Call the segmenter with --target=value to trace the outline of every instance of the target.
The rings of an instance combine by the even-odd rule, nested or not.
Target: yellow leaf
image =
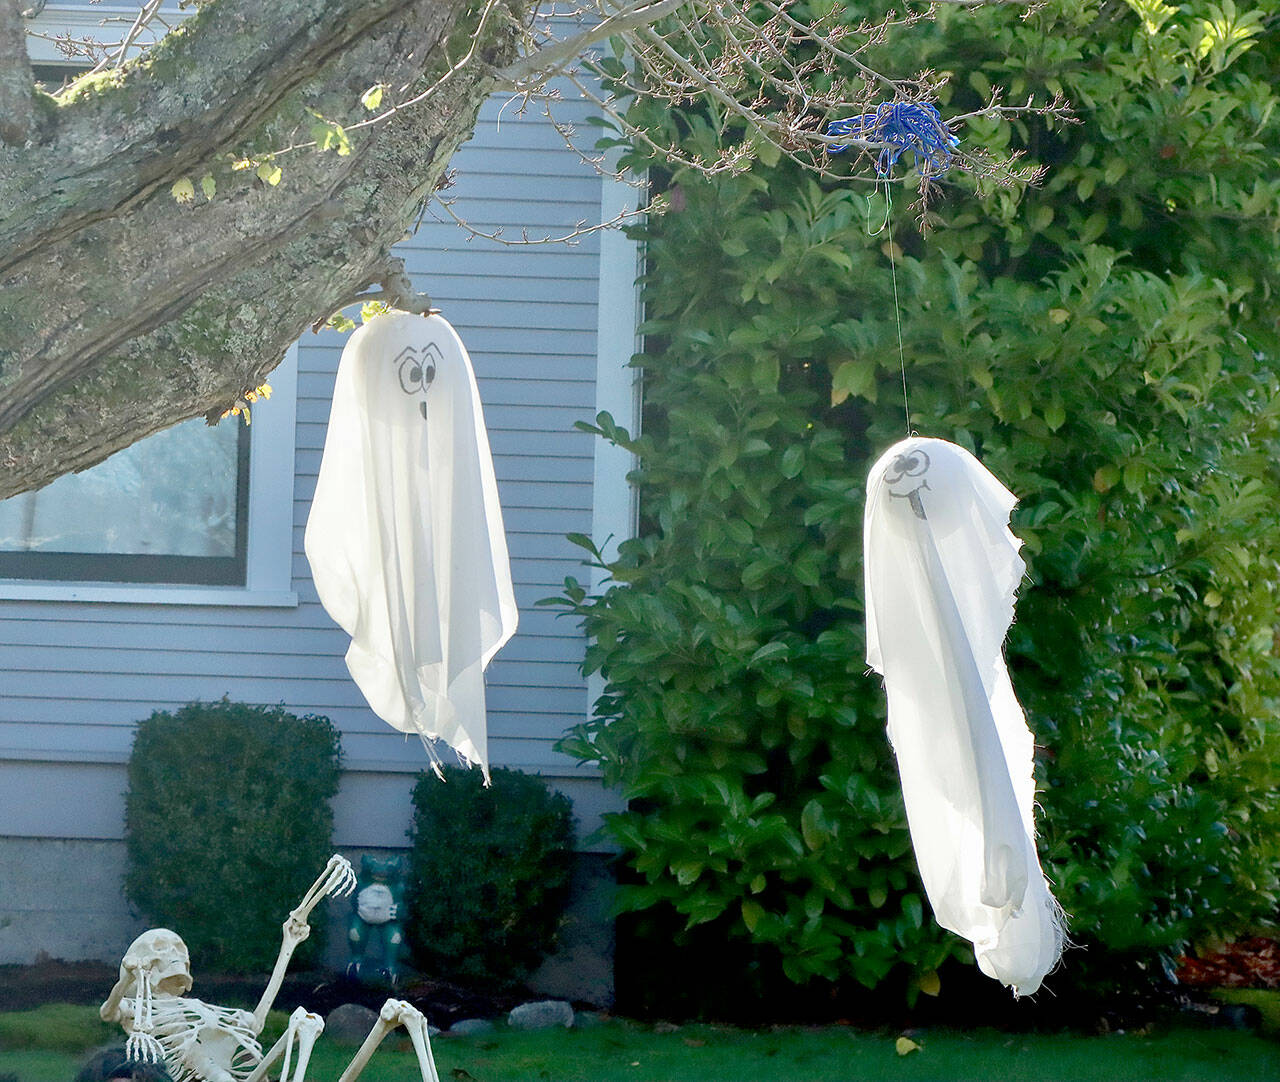
[[[1107,492],[1119,481],[1121,476],[1120,471],[1116,466],[1108,464],[1099,468],[1095,473],[1093,479],[1093,486],[1096,492],[1101,493]]]
[[[1203,599],[1206,606],[1210,608],[1215,608],[1221,605],[1224,597],[1217,591],[1211,589],[1206,592]]]
[[[919,988],[922,993],[931,996],[939,996],[941,987],[940,978],[936,971],[931,971],[920,976],[917,982]]]
[[[895,1046],[896,1051],[899,1056],[905,1056],[921,1049],[921,1045],[905,1036],[901,1036],[896,1039]]]
[[[216,192],[216,181],[212,174],[205,174],[200,181],[201,189],[207,201],[212,201]]]
[[[233,161],[231,167],[233,171],[243,171],[253,166],[254,163],[249,158],[241,158]]]
[[[1049,311],[1050,320],[1055,324],[1061,324],[1070,318],[1070,312],[1062,308],[1054,308]]]
[[[282,171],[279,167],[268,161],[259,165],[256,171],[257,176],[266,183],[271,186],[277,186],[280,182],[282,175]]]
[[[375,84],[365,91],[360,100],[363,106],[370,111],[375,111],[379,109],[382,101],[384,86],[383,84]]]
[[[177,203],[184,205],[194,202],[195,192],[194,185],[190,177],[182,177],[171,186],[171,194]]]

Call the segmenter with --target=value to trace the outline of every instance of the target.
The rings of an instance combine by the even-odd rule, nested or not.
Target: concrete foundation
[[[117,963],[131,940],[148,926],[126,901],[122,887],[126,857],[123,841],[0,837],[0,964],[31,964],[42,958]],[[561,947],[534,973],[529,986],[539,994],[606,1007],[613,1001],[613,923],[611,914],[614,886],[606,855],[586,853],[577,855],[570,900],[561,934]],[[325,956],[326,964],[339,971],[348,962],[345,935],[350,901],[332,902]],[[387,853],[394,851],[342,849],[358,868],[361,852]],[[197,981],[202,967],[200,958],[191,959]]]

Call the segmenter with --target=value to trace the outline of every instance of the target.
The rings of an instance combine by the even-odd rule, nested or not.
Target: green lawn
[[[874,1034],[841,1027],[797,1028],[754,1031],[693,1024],[666,1032],[621,1020],[581,1030],[529,1033],[500,1030],[489,1036],[437,1039],[433,1044],[442,1082],[538,1082],[696,1082],[774,1080],[781,1082],[847,1082],[897,1080],[1076,1082],[1125,1080],[1263,1082],[1280,1079],[1280,1042],[1262,1037],[1219,1030],[1182,1029],[1142,1035],[1013,1035],[990,1030],[964,1032],[939,1030],[914,1035],[922,1048],[900,1057],[892,1033]],[[15,1046],[26,1043],[34,1013],[0,1015],[0,1076],[21,1082],[70,1082],[84,1052]],[[417,1082],[416,1065],[411,1053],[383,1048],[362,1077],[369,1082]],[[312,1082],[334,1082],[354,1050],[320,1040],[308,1075]],[[58,1017],[58,1029],[65,1039],[68,1015]],[[89,1008],[84,1027],[97,1038]]]

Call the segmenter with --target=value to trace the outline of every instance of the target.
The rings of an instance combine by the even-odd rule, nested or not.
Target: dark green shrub
[[[1232,49],[1213,46],[1212,4],[1050,2],[1037,10],[945,11],[936,26],[886,49],[885,64],[957,71],[942,103],[948,116],[977,108],[995,84],[1019,101],[1064,89],[1083,123],[1057,129],[1029,116],[971,126],[964,137],[996,149],[1021,148],[1050,167],[1043,189],[974,198],[962,177],[924,239],[900,206],[887,233],[868,235],[884,218],[884,199],[778,167],[711,183],[680,173],[680,208],[652,224],[646,282],[645,436],[635,440],[602,417],[598,430],[637,453],[644,527],[611,567],[615,583],[598,598],[570,579],[563,600],[592,636],[587,665],[608,681],[594,719],[562,745],[622,788],[631,808],[608,823],[639,878],[627,902],[775,951],[787,976],[881,984],[906,968],[924,988],[954,942],[934,927],[921,897],[883,727],[883,691],[864,675],[860,555],[863,484],[870,458],[906,433],[889,252],[895,254],[914,426],[971,448],[1023,500],[1014,518],[1031,570],[1006,651],[1041,752],[1042,852],[1083,952],[1070,952],[1059,983],[1084,975],[1100,987],[1156,972],[1189,941],[1247,927],[1275,912],[1280,864],[1280,661],[1276,635],[1280,590],[1280,380],[1273,296],[1280,287],[1280,113],[1276,90],[1280,38],[1242,33]],[[642,102],[636,115],[710,157],[706,119],[679,120]]]
[[[255,972],[270,969],[280,948],[281,924],[332,855],[333,814],[329,802],[338,789],[341,753],[339,733],[328,719],[315,716],[297,717],[280,708],[223,702],[190,704],[172,713],[157,712],[139,725],[129,764],[126,804],[127,896],[152,924],[175,929],[188,944],[194,972]],[[323,942],[324,906],[311,914],[312,935],[298,950],[304,965]]]
[[[446,766],[444,783],[432,771],[421,774],[413,793],[414,812],[409,877],[409,919],[406,936],[417,967],[437,978],[464,983],[510,985],[527,976],[553,947],[568,895],[573,846],[572,807],[568,797],[550,791],[542,778],[503,768],[492,770],[492,788],[484,788],[481,771]]]

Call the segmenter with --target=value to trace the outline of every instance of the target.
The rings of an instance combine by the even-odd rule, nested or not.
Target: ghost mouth
[[[428,409],[426,401],[420,401],[419,405],[421,414],[424,420],[428,420]]]

